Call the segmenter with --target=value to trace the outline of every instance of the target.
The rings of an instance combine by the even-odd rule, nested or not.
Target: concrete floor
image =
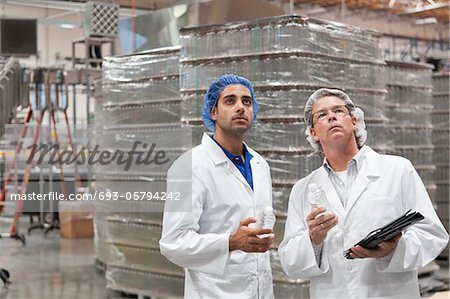
[[[10,271],[12,283],[8,289],[0,288],[0,299],[38,299],[107,298],[106,283],[104,276],[98,273],[95,268],[93,239],[61,239],[58,230],[50,232],[45,238],[42,231],[36,230],[31,235],[27,235],[27,243],[25,247],[19,242],[9,239],[0,239],[0,267]]]

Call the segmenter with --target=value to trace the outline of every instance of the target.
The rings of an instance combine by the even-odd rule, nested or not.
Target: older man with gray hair
[[[317,153],[324,157],[323,165],[306,177],[297,182],[291,192],[284,239],[278,248],[282,267],[287,274],[293,279],[310,278],[310,298],[420,298],[416,270],[432,261],[445,247],[448,241],[448,235],[435,212],[423,183],[410,161],[401,157],[378,154],[365,144],[367,133],[365,126],[363,111],[355,105],[348,95],[340,90],[322,88],[313,93],[306,103],[304,115],[307,139]],[[373,250],[354,245],[368,233],[402,215],[411,209],[420,212],[426,219],[408,228],[392,239],[381,243]],[[327,202],[328,210],[323,207],[313,208],[308,199],[308,190],[314,185],[323,190],[323,199]],[[342,252],[351,248],[351,259],[346,259]]]

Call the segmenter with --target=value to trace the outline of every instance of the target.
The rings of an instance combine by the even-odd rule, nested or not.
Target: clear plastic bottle
[[[250,224],[249,227],[252,229],[273,229],[276,219],[276,218],[273,212],[273,208],[269,206],[265,206],[262,210],[259,211],[256,218],[256,222]],[[262,235],[258,235],[258,237],[263,238],[269,237],[273,234],[266,234]]]
[[[326,209],[326,211],[316,216],[316,218],[321,215],[332,212],[329,204],[327,200],[325,192],[318,186],[314,183],[310,183],[308,186],[308,199],[312,209],[316,209],[317,208],[322,207]]]

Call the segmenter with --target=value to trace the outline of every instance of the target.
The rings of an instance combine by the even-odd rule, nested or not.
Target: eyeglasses
[[[326,109],[320,110],[312,114],[312,123],[319,122],[326,120],[329,112],[331,111],[335,116],[341,118],[347,115],[350,115],[350,113],[346,107],[346,105],[337,105],[339,106],[334,106],[330,108]]]

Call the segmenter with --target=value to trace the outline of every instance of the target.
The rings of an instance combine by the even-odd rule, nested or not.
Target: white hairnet
[[[355,130],[355,135],[358,147],[361,148],[364,144],[366,142],[367,136],[366,126],[364,120],[364,112],[360,108],[355,106],[353,102],[347,94],[342,91],[337,89],[333,89],[321,88],[314,92],[309,98],[306,103],[304,111],[304,119],[306,124],[306,128],[305,133],[308,141],[315,151],[323,153],[320,143],[314,140],[313,139],[310,133],[310,130],[313,125],[312,120],[312,115],[313,105],[320,99],[327,96],[334,96],[344,101],[345,105],[350,110],[350,115],[354,117],[357,122],[357,126]]]

